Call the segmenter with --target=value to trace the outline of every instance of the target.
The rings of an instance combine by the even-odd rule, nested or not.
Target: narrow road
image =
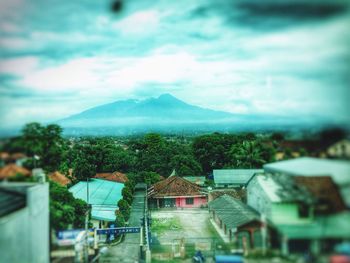
[[[131,234],[126,234],[123,242],[118,245],[114,246],[110,246],[106,254],[102,255],[99,262],[109,263],[120,262],[130,263],[139,262],[140,246],[140,233],[133,233]],[[129,222],[129,226],[141,226],[141,220],[143,216],[144,209],[145,193],[144,191],[136,191],[134,195]]]

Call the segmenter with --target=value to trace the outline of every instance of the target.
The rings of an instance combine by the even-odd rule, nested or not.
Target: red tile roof
[[[6,152],[0,152],[0,159],[4,160],[8,160],[10,158],[10,154]]]
[[[159,182],[151,186],[149,190],[149,196],[152,197],[156,198],[160,197],[179,196],[204,196],[205,194],[197,184],[188,181],[178,176],[171,176],[166,179]]]
[[[31,174],[31,172],[25,168],[18,166],[15,164],[9,164],[0,169],[0,179],[3,179],[16,176],[18,174],[20,174],[26,176],[30,176]]]
[[[127,176],[125,174],[118,172],[114,172],[112,173],[97,173],[95,176],[95,178],[107,180],[120,183],[126,183],[128,180]]]
[[[50,180],[51,180],[63,186],[65,186],[69,184],[70,182],[71,184],[71,180],[64,175],[57,171],[56,171],[52,173],[48,176]]]

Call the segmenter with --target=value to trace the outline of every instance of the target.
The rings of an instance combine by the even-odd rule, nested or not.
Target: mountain
[[[195,106],[186,103],[169,94],[164,94],[156,98],[151,98],[139,101],[137,100],[128,100],[118,101],[89,109],[80,113],[59,121],[60,124],[64,126],[85,126],[87,125],[98,126],[105,123],[109,125],[114,124],[135,124],[136,122],[145,121],[156,124],[159,123],[170,123],[216,122],[229,119],[234,117],[234,115],[226,112],[216,111]]]
[[[174,132],[185,132],[197,133],[217,131],[225,132],[236,131],[259,131],[289,129],[294,129],[297,127],[314,127],[320,124],[320,120],[314,117],[298,118],[274,115],[251,114],[247,115],[239,114],[235,114],[203,108],[186,103],[169,94],[164,94],[156,98],[151,98],[143,100],[123,100],[95,107],[56,122],[64,128],[66,134],[75,135],[127,135],[154,131],[171,133]]]

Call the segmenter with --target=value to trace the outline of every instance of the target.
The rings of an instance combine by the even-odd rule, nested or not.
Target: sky
[[[348,1],[338,0],[215,0],[176,0],[123,0],[121,12],[111,12],[111,0],[78,0],[72,1],[50,0],[0,0],[0,128],[5,129],[18,127],[30,121],[51,122],[99,105],[125,99],[143,99],[169,93],[184,101],[198,106],[235,113],[250,114],[276,114],[295,117],[309,116],[322,117],[341,123],[350,123],[349,111],[350,91],[350,6]]]

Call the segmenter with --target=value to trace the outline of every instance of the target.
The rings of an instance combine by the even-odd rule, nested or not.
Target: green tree
[[[123,215],[120,211],[116,210],[116,218],[115,223],[116,227],[124,227],[125,225],[125,219]]]
[[[160,175],[158,173],[152,172],[141,172],[140,174],[139,172],[140,181],[146,183],[147,185],[151,185],[160,181],[161,179]]]
[[[127,201],[130,206],[132,204],[133,196],[132,192],[129,187],[124,186],[123,190],[122,188],[122,193],[123,199]]]
[[[78,158],[80,159],[75,160],[75,165],[73,169],[73,176],[76,180],[81,181],[85,181],[92,177],[96,175],[96,165],[92,163],[90,163],[87,159],[83,158]]]
[[[123,216],[126,221],[129,219],[130,213],[130,206],[126,200],[122,199],[120,200],[119,200],[117,204],[119,209],[119,210]]]
[[[61,186],[54,182],[50,182],[50,220],[51,228],[57,230],[66,229],[71,226],[75,228],[80,228],[84,226],[86,213],[88,209],[88,204],[84,201],[79,199],[75,199],[66,187]]]
[[[274,152],[273,148],[260,142],[256,140],[254,141],[245,141],[234,144],[230,150],[230,154],[232,159],[231,164],[234,168],[262,168],[262,165],[273,160],[274,156]]]
[[[177,175],[182,176],[197,176],[201,175],[202,171],[200,164],[194,159],[193,155],[185,155],[180,154],[173,156],[170,162],[171,166],[176,170]]]
[[[200,164],[202,168],[204,173],[208,174],[212,172],[213,169],[219,169],[224,167],[228,165],[231,161],[229,152],[232,146],[238,140],[237,136],[233,135],[229,135],[217,133],[212,134],[200,136],[195,138],[192,144],[193,153],[196,159]]]
[[[58,170],[61,164],[62,160],[64,141],[62,137],[62,129],[59,125],[51,124],[43,128],[42,133],[42,146],[41,161],[45,170],[50,171],[54,171]]]
[[[42,156],[43,152],[43,136],[45,128],[40,124],[36,122],[32,122],[34,123],[29,123],[24,126],[22,130],[22,141],[25,152],[28,156],[32,156],[37,155]]]

